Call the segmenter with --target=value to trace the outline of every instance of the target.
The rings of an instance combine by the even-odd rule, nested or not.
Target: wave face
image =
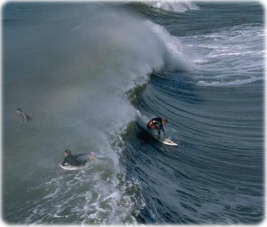
[[[8,223],[25,224],[121,224],[186,224],[228,224],[238,223],[255,224],[263,219],[263,120],[264,37],[263,10],[260,5],[252,3],[201,3],[195,4],[187,2],[146,2],[141,3],[8,3],[3,8],[3,185],[3,217]],[[136,110],[140,111],[145,120],[157,116],[164,116],[170,121],[166,127],[167,135],[178,143],[179,147],[166,147],[150,139],[136,121]],[[96,158],[82,171],[62,171],[57,164],[62,161],[64,149],[71,149],[75,154],[92,152]],[[34,118],[27,124],[23,124],[14,113],[19,106]]]

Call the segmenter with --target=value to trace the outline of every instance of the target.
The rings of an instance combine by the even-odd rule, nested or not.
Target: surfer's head
[[[71,151],[67,149],[66,151],[65,149],[64,156],[66,156],[71,155]]]

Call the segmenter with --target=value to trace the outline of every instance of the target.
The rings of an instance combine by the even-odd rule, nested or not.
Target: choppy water
[[[231,224],[236,223],[255,224],[263,220],[264,210],[264,115],[264,8],[257,2],[230,3],[188,3],[182,2],[118,3],[9,3],[3,6],[3,147],[2,152],[3,178],[3,218],[6,222],[21,224],[41,223],[114,224],[118,223],[173,224]],[[155,141],[144,132],[136,120],[137,109],[147,119],[157,116],[164,116],[169,120],[166,129],[167,135],[180,145],[176,147],[168,147]],[[93,152],[96,158],[84,170],[66,172],[57,166],[62,161],[64,149],[70,149],[75,153]],[[31,115],[34,120],[24,125],[14,112],[18,106]]]

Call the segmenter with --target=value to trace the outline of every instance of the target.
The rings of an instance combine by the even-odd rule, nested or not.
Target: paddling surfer
[[[71,151],[69,150],[65,150],[64,155],[65,157],[63,161],[62,166],[70,165],[73,166],[84,166],[86,164],[87,160],[81,160],[77,158],[81,155],[72,155]],[[91,160],[95,159],[94,158],[94,157],[90,155],[89,158]]]
[[[31,117],[20,108],[17,108],[16,113],[16,114],[20,116],[23,122],[26,123],[32,119]]]

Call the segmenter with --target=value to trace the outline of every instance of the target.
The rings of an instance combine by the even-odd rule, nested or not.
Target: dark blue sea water
[[[15,224],[186,224],[256,224],[262,222],[264,215],[264,56],[265,52],[264,7],[256,2],[165,2],[124,3],[8,3],[3,6],[3,46],[2,59],[3,71],[2,82],[3,88],[2,217],[5,222]],[[151,138],[136,119],[138,110],[144,122],[155,116],[167,118],[166,135],[179,145],[174,147],[164,145]],[[78,171],[65,171],[59,168],[58,163],[62,162],[64,149],[70,149],[76,154],[89,152],[96,157],[86,168]],[[15,111],[19,106],[34,119],[25,124],[16,116]]]

